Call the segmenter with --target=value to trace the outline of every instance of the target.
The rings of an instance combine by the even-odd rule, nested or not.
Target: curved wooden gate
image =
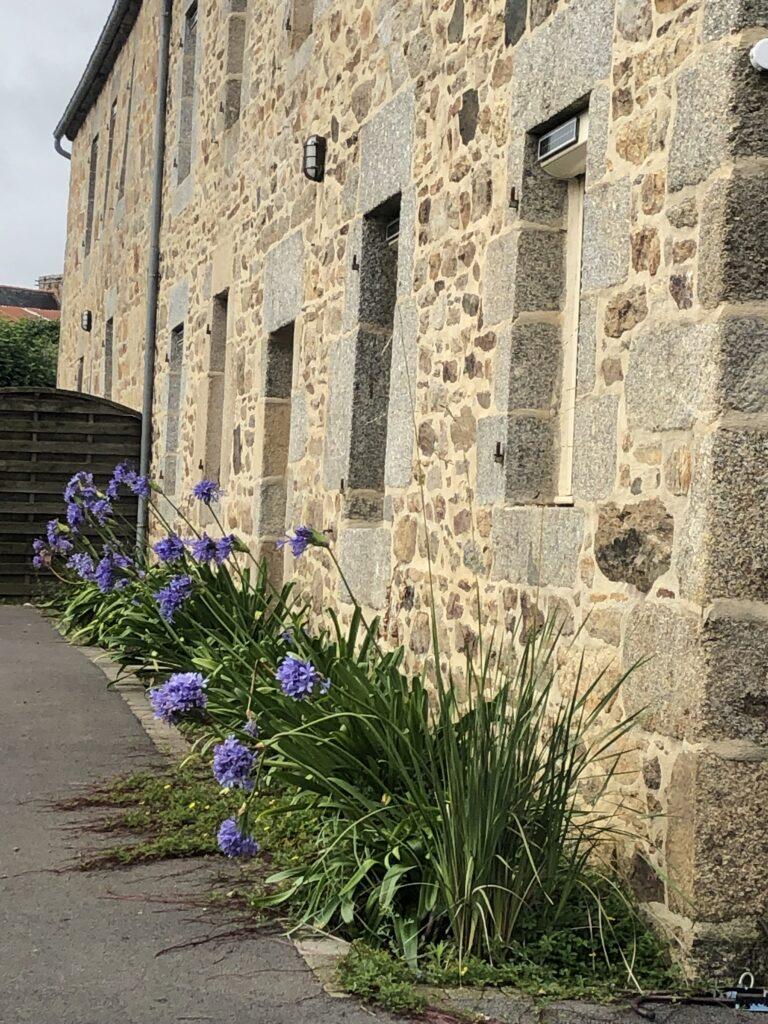
[[[0,600],[29,596],[40,588],[40,578],[31,565],[33,539],[44,533],[47,521],[64,513],[62,493],[69,478],[81,468],[93,472],[97,482],[104,483],[117,463],[125,460],[139,465],[141,414],[108,400],[76,392],[45,388],[0,388]],[[135,528],[136,498],[121,499],[121,512]]]

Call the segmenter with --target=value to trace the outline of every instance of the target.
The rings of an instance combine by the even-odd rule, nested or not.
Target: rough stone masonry
[[[762,923],[768,897],[768,840],[763,818],[768,787],[768,532],[768,76],[750,67],[748,51],[768,30],[768,0],[198,0],[175,0],[169,84],[153,437],[155,473],[179,496],[207,469],[221,477],[223,518],[269,558],[275,575],[294,575],[318,616],[327,605],[350,608],[322,552],[284,563],[273,544],[286,525],[308,522],[332,532],[354,592],[382,618],[389,643],[404,645],[414,666],[430,657],[427,554],[434,560],[441,649],[461,655],[478,640],[477,587],[485,629],[510,637],[556,612],[565,625],[560,660],[566,687],[583,652],[587,672],[614,675],[649,657],[624,685],[620,713],[639,712],[617,797],[641,813],[625,860],[638,893],[696,973],[768,968]],[[118,42],[102,60],[100,85],[69,130],[73,145],[59,384],[73,389],[81,359],[84,390],[140,407],[159,1],[130,5]],[[564,188],[537,166],[536,137],[582,109],[589,112],[580,279],[567,272],[574,246]],[[555,501],[565,427],[567,321],[578,310],[571,501]],[[304,142],[315,134],[327,140],[326,178],[314,183],[301,174]],[[114,346],[110,381],[105,381],[107,321]],[[93,311],[94,331],[79,328],[84,309]]]

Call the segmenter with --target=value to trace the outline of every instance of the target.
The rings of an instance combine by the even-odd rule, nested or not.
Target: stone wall
[[[167,458],[171,332],[184,325],[176,490],[184,493],[205,465],[213,298],[228,292],[228,334],[223,409],[223,518],[270,558],[276,574],[295,575],[318,616],[329,602],[348,611],[348,598],[320,552],[284,566],[273,545],[284,524],[307,522],[332,531],[353,591],[382,618],[389,642],[404,645],[414,667],[429,657],[428,551],[433,561],[442,650],[460,653],[478,642],[477,585],[484,627],[508,638],[555,612],[565,621],[561,660],[566,677],[583,649],[588,671],[615,674],[650,656],[623,686],[623,711],[641,713],[619,796],[643,812],[638,842],[627,858],[639,893],[700,970],[766,962],[757,922],[766,907],[768,855],[758,818],[768,765],[768,545],[764,525],[768,415],[768,249],[761,223],[768,209],[768,79],[749,67],[748,47],[768,29],[768,0],[529,0],[316,0],[312,30],[303,41],[287,30],[291,4],[199,3],[191,174],[179,183],[174,162],[179,132],[191,129],[180,104],[185,4],[176,4],[169,106],[155,410],[155,468],[162,474]],[[117,342],[116,401],[140,402],[152,101],[157,32],[154,5],[147,5],[74,146],[59,384],[73,386],[79,354],[86,355],[86,389],[100,393],[103,321],[113,315]],[[553,505],[561,415],[566,213],[563,188],[536,169],[533,138],[565,113],[586,107],[589,115],[572,505]],[[115,96],[121,132],[132,78],[131,134],[125,199],[106,209],[88,260],[82,247],[91,137],[106,130]],[[370,269],[376,239],[371,217],[398,196],[401,217],[396,273],[383,293]],[[316,185],[300,175],[303,141],[313,133],[328,138],[327,178]],[[292,324],[293,381],[289,402],[271,389],[272,358]],[[94,310],[95,330],[86,337],[77,326],[82,308]],[[383,301],[395,313],[390,335],[377,317]]]

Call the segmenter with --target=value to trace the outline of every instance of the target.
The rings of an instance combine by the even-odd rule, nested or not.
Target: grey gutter
[[[160,242],[162,218],[162,199],[165,164],[166,114],[173,0],[160,0],[162,11],[160,31],[154,137],[152,198],[150,210],[150,236],[148,262],[147,291],[140,459],[140,475],[149,477],[151,465],[151,457],[158,299],[160,276]],[[136,542],[140,556],[145,552],[148,533],[148,500],[139,497]]]
[[[71,157],[60,143],[63,138],[73,141],[100,93],[138,17],[143,0],[115,0],[86,68],[54,132],[55,150],[67,159]]]

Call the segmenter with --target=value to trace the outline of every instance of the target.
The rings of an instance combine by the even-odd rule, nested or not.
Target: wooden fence
[[[31,565],[33,539],[45,533],[46,524],[51,518],[62,517],[64,509],[62,493],[70,477],[81,468],[93,473],[97,483],[105,483],[115,465],[123,460],[139,465],[141,414],[107,400],[75,392],[43,388],[0,388],[0,599],[23,598],[38,592],[45,577],[35,571]],[[122,530],[128,535],[135,526],[137,507],[136,498],[120,498],[120,514],[128,520]]]

